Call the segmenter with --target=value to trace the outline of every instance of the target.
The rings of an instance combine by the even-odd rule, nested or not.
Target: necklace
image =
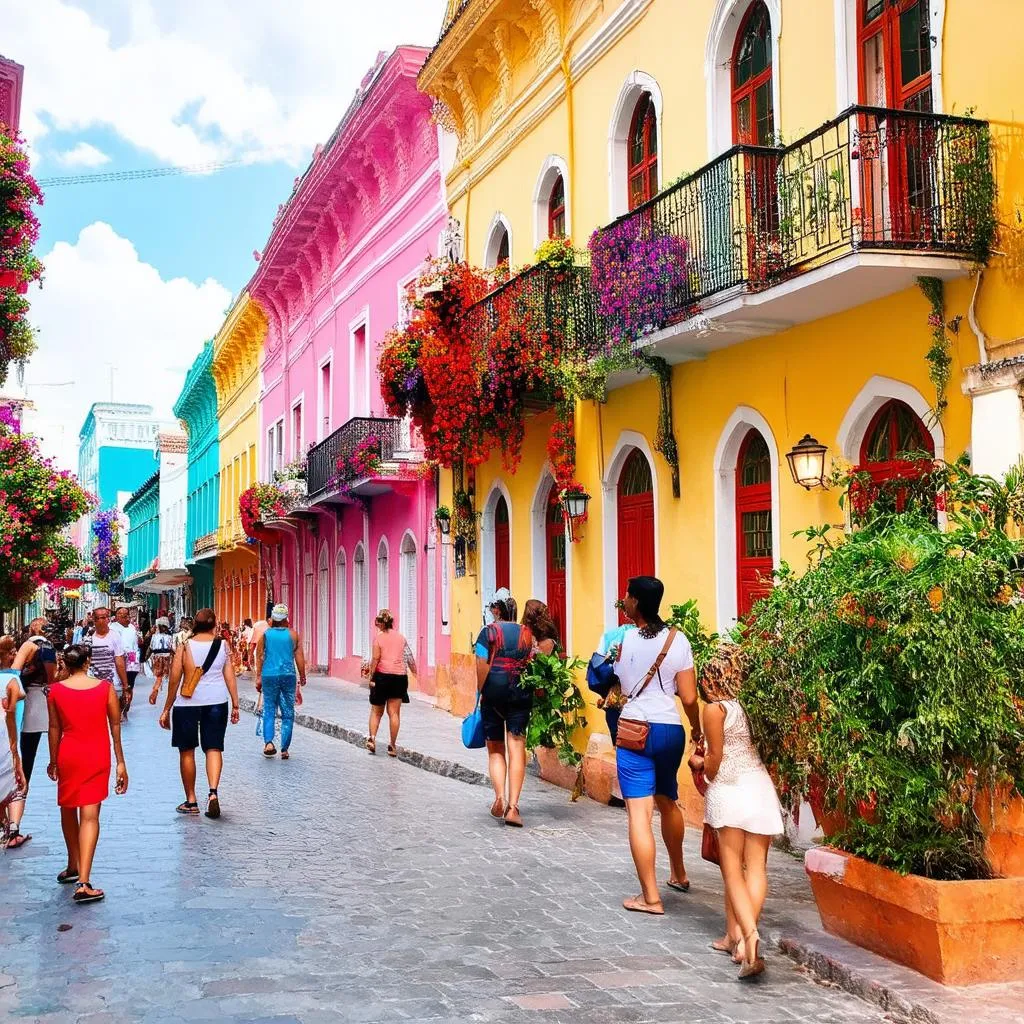
[[[639,635],[644,639],[650,640],[656,638],[662,630],[662,626],[647,624],[638,628]]]

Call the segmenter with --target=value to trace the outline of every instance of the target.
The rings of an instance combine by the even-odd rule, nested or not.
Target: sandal
[[[390,743],[387,748],[387,753],[389,757],[396,758],[397,756],[397,750],[395,746]]]
[[[523,823],[517,806],[509,805],[506,810],[504,817],[504,821],[507,826],[518,828],[523,828]]]
[[[18,849],[25,845],[32,838],[31,834],[23,834],[16,830],[10,833],[6,845],[6,850],[13,850]]]
[[[211,789],[209,793],[207,808],[204,815],[211,819],[216,819],[220,817],[221,811],[217,790]]]
[[[689,892],[690,888],[690,884],[689,880],[681,882],[671,879],[666,883],[668,887],[676,891],[683,893]]]
[[[175,809],[177,813],[187,815],[199,815],[199,807],[197,802],[191,802],[185,801],[177,806]]]
[[[104,890],[94,889],[88,881],[80,882],[73,896],[73,901],[78,904],[83,904],[97,902],[105,898]]]
[[[737,979],[742,980],[758,976],[765,971],[765,963],[760,954],[760,938],[756,928],[744,937],[745,952],[742,966]],[[752,950],[753,955],[752,959],[746,955]]]
[[[504,798],[496,797],[490,809],[490,813],[491,817],[500,820],[504,818],[505,812],[505,807]]]
[[[287,750],[283,750],[280,755],[282,760],[289,760],[290,756],[289,752]]]
[[[57,882],[60,884],[68,884],[76,882],[79,880],[79,871],[68,868],[59,873],[56,877]]]
[[[263,753],[266,758],[271,758],[277,755],[277,751],[273,743],[266,743]]]
[[[642,893],[639,895],[625,899],[622,905],[627,911],[651,914],[657,916],[661,916],[665,914],[664,906],[660,901],[656,903],[648,903]]]
[[[376,751],[376,742],[374,738],[368,738],[366,742],[366,748],[369,754],[373,755]]]

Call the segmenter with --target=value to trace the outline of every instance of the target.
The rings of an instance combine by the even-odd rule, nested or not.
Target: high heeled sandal
[[[744,937],[744,959],[737,979],[744,980],[758,976],[765,971],[765,963],[760,954],[760,937],[756,928]],[[748,958],[748,953],[753,951],[753,958]]]

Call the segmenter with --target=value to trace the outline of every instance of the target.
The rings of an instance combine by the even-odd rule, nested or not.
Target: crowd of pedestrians
[[[49,734],[48,776],[55,780],[68,861],[57,882],[75,884],[75,902],[95,902],[105,895],[90,882],[102,804],[108,795],[112,745],[115,759],[115,792],[125,793],[129,782],[120,740],[121,724],[129,715],[136,678],[146,664],[155,681],[148,700],[155,705],[168,682],[160,723],[177,751],[184,798],[175,811],[198,816],[196,749],[203,751],[207,784],[206,817],[221,817],[220,786],[227,725],[239,722],[238,672],[252,669],[265,757],[288,760],[307,670],[301,641],[284,604],[276,604],[255,624],[246,618],[236,631],[206,608],[174,625],[168,616],[134,624],[129,607],[97,608],[76,626],[62,652],[48,639],[46,619],[32,620],[22,643],[0,636],[0,686],[9,744],[0,757],[0,816],[7,850],[17,850],[32,838],[21,827],[42,734]],[[658,917],[666,914],[656,872],[655,811],[669,862],[668,888],[684,894],[691,890],[683,856],[684,820],[679,804],[678,778],[687,746],[693,747],[688,765],[705,797],[705,857],[719,863],[725,889],[725,931],[711,948],[733,957],[745,979],[763,972],[758,923],[767,892],[767,859],[771,838],[783,832],[781,810],[773,784],[758,755],[738,693],[743,677],[735,651],[725,648],[697,676],[689,638],[660,617],[664,585],[654,577],[631,578],[619,605],[626,621],[603,634],[598,654],[614,667],[614,683],[600,700],[617,754],[617,782],[627,814],[628,843],[641,892],[622,901],[625,910]],[[528,731],[534,695],[528,680],[528,664],[538,655],[562,655],[559,633],[545,604],[528,600],[520,620],[515,599],[504,588],[495,594],[475,645],[480,717],[494,797],[489,814],[514,829],[524,826],[520,805],[526,776]],[[388,755],[397,757],[402,705],[409,702],[409,674],[418,671],[412,649],[387,608],[376,615],[371,660],[362,667],[369,689],[368,753],[376,753],[376,736],[386,713],[389,725]],[[274,745],[277,717],[281,720],[280,747]]]

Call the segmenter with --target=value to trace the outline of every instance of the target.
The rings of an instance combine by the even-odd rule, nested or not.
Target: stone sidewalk
[[[880,1007],[892,1019],[937,1024],[1024,1024],[1024,984],[947,988],[822,930],[800,855],[779,852],[773,857],[771,875],[772,891],[764,915],[764,936],[822,982],[838,986]],[[413,692],[410,704],[403,707],[398,758],[418,768],[472,785],[489,787],[485,754],[462,746],[460,728],[461,720],[435,707],[429,698]],[[366,687],[350,681],[320,676],[310,678],[296,716],[297,724],[361,747],[365,745],[369,707]],[[621,827],[625,841],[625,823],[620,809],[603,807],[585,798],[571,805],[567,793],[537,778],[529,779],[523,802],[524,816],[532,795],[539,789],[548,797],[566,801],[564,817],[579,829],[595,825]],[[707,903],[709,911],[720,903],[720,880],[717,869],[699,859],[699,832],[691,827],[687,832],[687,863],[691,878],[701,880],[692,897]],[[242,704],[251,710],[256,700],[250,677],[242,677]],[[386,748],[387,722],[385,717],[378,735],[378,755]]]

